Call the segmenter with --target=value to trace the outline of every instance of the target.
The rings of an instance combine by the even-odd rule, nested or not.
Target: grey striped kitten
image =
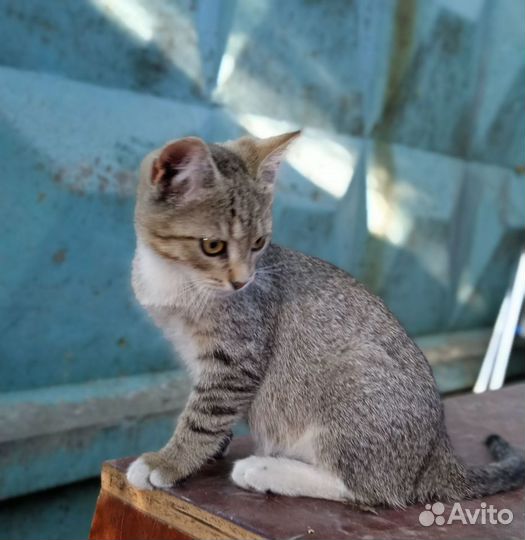
[[[385,505],[401,507],[413,502],[478,497],[524,485],[525,463],[521,455],[497,435],[485,441],[496,462],[486,466],[466,467],[453,453],[445,428],[441,400],[428,362],[383,302],[348,274],[323,261],[270,244],[272,224],[271,208],[277,169],[287,146],[300,134],[296,132],[266,139],[244,138],[222,144],[207,144],[193,136],[173,142],[147,156],[142,164],[136,211],[137,248],[133,266],[133,285],[137,297],[176,348],[192,374],[194,386],[171,440],[159,451],[144,454],[129,467],[127,478],[137,488],[168,487],[188,477],[210,459],[223,453],[231,438],[231,427],[242,418],[247,419],[257,446],[255,455],[236,462],[231,477],[238,486],[247,490],[348,501],[364,506]]]

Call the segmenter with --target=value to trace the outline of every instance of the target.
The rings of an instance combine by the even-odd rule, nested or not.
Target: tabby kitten
[[[247,137],[221,144],[207,144],[194,136],[178,140],[147,156],[142,164],[136,209],[137,249],[133,264],[133,286],[138,299],[179,352],[193,376],[193,389],[172,437],[160,451],[143,454],[128,468],[127,480],[140,489],[165,488],[186,478],[224,450],[231,439],[231,427],[242,418],[247,419],[257,446],[255,455],[236,462],[231,475],[233,482],[247,490],[348,501],[367,506],[386,505],[401,507],[413,502],[478,497],[524,485],[525,463],[521,455],[497,435],[485,441],[496,461],[488,465],[468,468],[454,455],[445,428],[440,398],[428,361],[381,301],[351,276],[326,262],[271,244],[273,195],[277,169],[287,147],[300,133],[296,132],[265,139]]]

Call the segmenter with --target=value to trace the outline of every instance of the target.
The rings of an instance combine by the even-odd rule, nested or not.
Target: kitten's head
[[[253,280],[256,262],[270,242],[272,223],[271,209],[277,170],[287,147],[301,132],[293,132],[265,139],[247,137],[221,144],[207,144],[199,138],[189,137],[174,141],[148,155],[142,162],[136,209],[136,227],[139,238],[160,257],[187,274],[195,283],[210,289],[229,292],[242,288]]]

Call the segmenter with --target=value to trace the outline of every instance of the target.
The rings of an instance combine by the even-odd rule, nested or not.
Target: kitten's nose
[[[231,284],[234,289],[234,290],[238,290],[242,288],[248,283],[247,281],[243,282],[239,281],[230,281]]]

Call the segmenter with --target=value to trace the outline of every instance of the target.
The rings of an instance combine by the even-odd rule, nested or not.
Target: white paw
[[[249,468],[245,473],[245,480],[249,488],[258,492],[264,493],[275,490],[278,484],[277,483],[278,479],[274,478],[272,472],[264,465],[260,464]]]
[[[171,479],[167,478],[163,475],[161,470],[158,468],[153,470],[152,470],[149,476],[149,482],[154,486],[160,488],[167,488],[172,486],[173,482]]]
[[[263,457],[252,456],[235,463],[231,476],[235,484],[244,489],[265,493],[269,492],[289,496],[303,496],[335,500],[351,500],[355,498],[341,479],[329,472],[318,468],[310,464],[287,458]]]
[[[142,490],[152,490],[152,485],[149,480],[151,471],[150,467],[146,464],[142,457],[140,457],[131,464],[128,469],[126,474],[128,482],[135,487]]]
[[[267,459],[254,456],[249,457],[236,462],[232,471],[231,477],[235,484],[244,489],[265,492],[269,489],[268,461]]]
[[[130,484],[139,489],[144,490],[150,490],[155,487],[160,488],[167,488],[173,486],[179,481],[184,478],[175,464],[166,461],[159,453],[153,452],[149,452],[141,456],[130,465],[127,472],[127,478]]]

